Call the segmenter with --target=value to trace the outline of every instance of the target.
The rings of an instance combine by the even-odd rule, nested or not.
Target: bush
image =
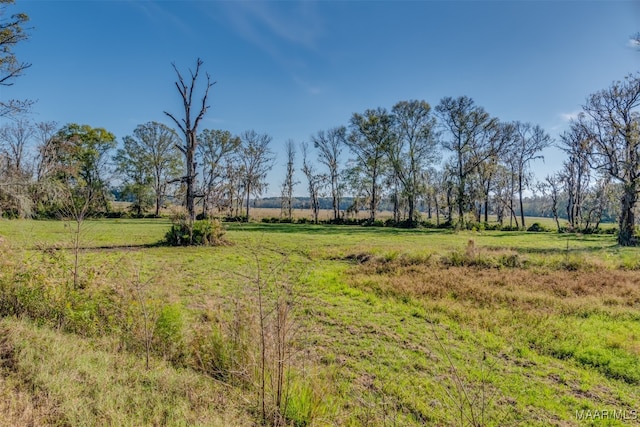
[[[248,222],[247,217],[243,215],[231,216],[233,215],[228,215],[222,218],[223,223],[224,222],[239,222],[243,223]]]
[[[263,223],[270,223],[274,224],[281,223],[285,223],[285,222],[289,223],[292,221],[287,218],[271,217],[265,217],[261,219],[262,224]]]
[[[184,359],[184,322],[182,309],[178,304],[163,306],[156,321],[154,337],[159,351],[165,359],[169,360],[175,364]]]
[[[224,237],[226,231],[219,220],[214,219],[212,220],[204,220],[194,221],[191,226],[188,221],[181,221],[173,224],[165,236],[165,241],[172,246],[187,246],[191,245],[202,246],[215,246],[222,245],[227,243]]]
[[[208,336],[198,336],[194,342],[194,348],[201,370],[214,378],[221,380],[229,380],[231,364],[231,357],[227,342],[219,330],[215,327]]]
[[[488,231],[500,231],[504,228],[503,227],[500,223],[489,223],[485,222],[484,225],[484,229]]]
[[[535,222],[526,230],[529,232],[546,232],[549,230],[548,229],[537,222]]]
[[[112,219],[116,219],[127,218],[130,216],[127,212],[121,211],[110,211],[104,213],[104,218]],[[133,213],[130,217],[134,217]]]

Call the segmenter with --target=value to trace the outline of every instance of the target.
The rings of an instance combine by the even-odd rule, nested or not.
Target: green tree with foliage
[[[133,198],[134,202],[133,208],[139,214],[148,207],[155,206],[155,215],[159,217],[160,209],[166,196],[168,185],[175,177],[179,176],[182,165],[179,153],[176,146],[180,143],[180,139],[174,130],[163,124],[153,121],[137,126],[132,135],[123,138],[123,148],[119,149],[114,159],[117,170],[124,178],[123,192]]]
[[[457,98],[447,97],[443,98],[435,109],[440,119],[441,124],[448,134],[450,138],[443,138],[441,142],[444,149],[452,152],[456,183],[456,201],[458,213],[458,220],[461,225],[464,221],[464,215],[470,203],[468,187],[471,176],[477,171],[478,165],[489,159],[502,150],[505,140],[501,136],[498,118],[493,118],[481,107],[476,105],[472,99],[463,95]]]
[[[418,197],[425,189],[424,175],[427,167],[439,158],[438,143],[438,135],[435,118],[431,112],[431,106],[425,101],[410,100],[398,102],[393,108],[394,121],[395,143],[388,146],[388,155],[395,174],[402,185],[403,193],[407,200],[409,226],[415,226],[417,217],[415,205]]]
[[[55,154],[55,166],[53,170],[55,177],[61,184],[69,189],[76,203],[84,205],[89,201],[88,211],[91,213],[109,211],[109,203],[106,173],[108,169],[107,163],[109,159],[108,153],[116,147],[116,138],[112,133],[103,128],[93,128],[88,125],[80,125],[72,123],[66,125],[58,131],[52,142]]]
[[[345,142],[351,151],[357,158],[357,164],[365,179],[369,184],[369,204],[370,222],[375,222],[376,213],[380,200],[380,188],[379,179],[387,165],[386,160],[386,152],[393,139],[393,118],[385,108],[367,109],[363,114],[353,113],[350,123],[350,132]]]

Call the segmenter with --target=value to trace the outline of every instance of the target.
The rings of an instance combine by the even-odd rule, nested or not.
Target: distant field
[[[281,210],[276,208],[255,208],[251,207],[250,214],[253,221],[260,221],[264,218],[282,218]],[[551,230],[556,228],[556,224],[554,219],[549,217],[544,217],[526,216],[525,219],[527,227],[536,222]],[[294,219],[306,218],[309,219],[313,218],[313,212],[309,209],[292,209],[292,215]],[[328,220],[333,218],[333,211],[329,209],[321,209],[319,212],[319,221]],[[376,215],[377,219],[385,220],[393,217],[393,212],[389,211],[379,211]],[[130,204],[126,202],[112,202],[115,210],[125,211]],[[361,219],[365,219],[369,218],[369,212],[366,210],[361,210],[355,217]],[[421,220],[429,221],[435,224],[436,220],[435,213],[430,220],[425,212],[421,212]],[[494,215],[489,215],[489,224],[497,224],[497,217]],[[600,228],[607,228],[615,226],[615,224],[609,223],[602,223]],[[510,221],[506,218],[503,225],[511,225],[515,226],[515,222]],[[568,224],[566,220],[560,219],[561,226],[565,226]],[[168,215],[170,210],[163,210],[161,214]],[[244,214],[244,209],[240,214]],[[444,221],[443,216],[440,221]],[[518,217],[518,223],[521,218]]]
[[[264,304],[280,308],[265,315],[265,339],[273,340],[278,331],[286,330],[285,422],[292,425],[337,425],[538,426],[639,425],[640,395],[640,249],[617,247],[614,236],[546,233],[431,230],[287,224],[226,224],[229,245],[210,248],[169,247],[157,245],[170,225],[167,219],[86,221],[80,254],[80,288],[73,290],[68,283],[72,269],[71,230],[58,221],[0,221],[0,373],[0,425],[255,425],[260,419],[258,285]],[[267,366],[266,394],[271,397],[275,390],[275,365]],[[254,215],[278,216],[257,208]]]

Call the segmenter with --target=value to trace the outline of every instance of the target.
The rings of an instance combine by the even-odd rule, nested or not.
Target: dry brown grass
[[[58,417],[56,414],[56,405],[45,397],[37,399],[33,399],[31,395],[17,389],[15,385],[9,380],[0,376],[0,415],[0,427],[9,427],[22,426],[26,427],[52,425]]]
[[[260,220],[263,218],[281,218],[281,210],[277,208],[250,208],[250,215],[252,220]],[[292,214],[293,218],[296,219],[304,218],[311,219],[313,218],[313,212],[309,209],[293,209]],[[321,221],[329,220],[333,218],[333,210],[327,209],[320,209],[318,218]],[[384,220],[393,217],[393,213],[389,211],[376,212],[376,219]],[[366,211],[359,211],[355,218],[361,219],[365,219],[369,218],[369,212],[365,210]]]
[[[282,218],[281,209],[277,208],[264,208],[250,207],[250,213],[251,219],[255,221],[259,221],[263,218]],[[292,215],[295,220],[303,218],[309,219],[313,218],[313,212],[309,209],[292,209]],[[131,204],[128,202],[114,201],[112,205],[113,210],[126,212]],[[333,210],[329,209],[321,209],[318,217],[320,221],[329,220],[333,218]],[[376,212],[377,219],[385,220],[393,217],[393,213],[389,211]],[[369,211],[363,210],[358,212],[355,218],[361,219],[365,219],[369,218]],[[172,207],[171,206],[161,209],[161,215],[167,216],[171,214]],[[238,214],[244,215],[245,211],[244,209]],[[225,216],[225,213],[220,214]]]
[[[8,338],[8,331],[3,327],[0,332],[0,427],[55,425],[62,419],[54,401],[43,394],[30,394],[20,389],[22,385],[13,378],[7,374],[15,368],[14,349],[13,343]]]
[[[383,295],[433,300],[448,300],[462,302],[479,308],[488,307],[504,307],[517,311],[545,311],[559,314],[584,309],[592,311],[600,310],[615,314],[618,308],[640,307],[640,277],[637,272],[620,270],[579,271],[524,269],[513,268],[447,267],[435,262],[410,265],[403,259],[388,261],[377,258],[360,264],[354,271],[352,282],[360,288]]]

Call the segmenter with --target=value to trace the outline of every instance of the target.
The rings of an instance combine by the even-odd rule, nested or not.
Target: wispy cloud
[[[244,1],[226,3],[226,10],[230,18],[230,22],[238,34],[253,43],[257,44],[261,47],[265,46],[265,39],[274,44],[283,42],[289,45],[314,50],[318,39],[323,34],[323,25],[317,12],[315,3],[309,2],[296,3],[294,8],[289,2],[286,8],[280,6],[279,2],[255,2]],[[272,54],[272,49],[267,50]]]
[[[317,7],[317,3],[312,2],[287,3],[285,8],[280,2],[256,1],[222,2],[227,19],[226,21],[237,35],[257,47],[269,56],[290,75],[292,82],[310,95],[317,95],[323,92],[323,88],[314,83],[310,83],[308,78],[302,76],[311,68],[308,62],[310,54],[317,54],[319,42],[324,33],[324,25]]]
[[[183,20],[173,13],[168,10],[160,3],[148,1],[141,1],[129,0],[128,4],[138,9],[152,22],[164,25],[168,24],[183,33],[192,36],[195,34],[192,28]]]
[[[571,121],[576,120],[579,116],[580,112],[581,111],[577,110],[572,112],[564,113],[560,113],[559,116],[562,121],[567,123]]]
[[[627,43],[627,46],[634,49],[639,49],[640,51],[640,34],[637,35],[629,38],[629,39]]]
[[[324,89],[320,86],[312,84],[296,75],[293,75],[293,80],[295,84],[296,84],[306,92],[310,95],[319,95],[323,93]]]

